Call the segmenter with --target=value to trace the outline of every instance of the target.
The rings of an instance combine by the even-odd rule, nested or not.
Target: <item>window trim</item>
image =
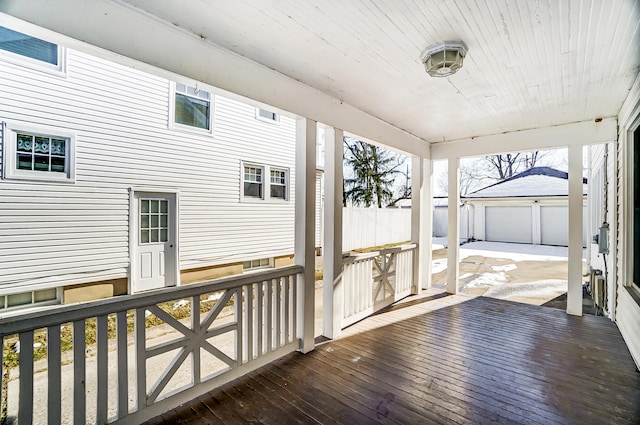
[[[2,175],[3,179],[12,180],[34,181],[64,183],[75,183],[76,175],[76,135],[72,132],[45,127],[29,125],[24,125],[4,122],[2,126],[2,150],[3,154]],[[16,156],[17,152],[16,148],[17,136],[19,132],[50,137],[57,137],[66,139],[68,146],[68,153],[65,157],[65,166],[68,172],[62,173],[45,171],[25,170],[18,170],[16,167]]]
[[[276,201],[289,201],[289,197],[290,193],[289,188],[289,171],[287,168],[279,167],[269,167],[269,199]],[[284,177],[285,181],[284,186],[284,198],[276,197],[271,197],[271,184],[272,186],[271,177],[271,172],[274,171],[284,172],[285,176]]]
[[[262,270],[273,268],[275,267],[275,261],[273,257],[266,257],[262,258],[257,258],[249,260],[244,260],[242,264],[243,274],[247,273],[251,273],[258,272]],[[250,262],[257,261],[261,261],[263,260],[267,260],[269,264],[265,265],[260,265],[253,267],[245,268],[245,263]]]
[[[51,64],[47,62],[32,58],[27,56],[1,49],[0,50],[0,59],[6,62],[25,67],[38,71],[44,72],[55,75],[66,77],[67,65],[67,56],[65,47],[39,37],[2,25],[6,28],[12,31],[18,32],[27,36],[40,40],[54,44],[57,46],[57,65]]]
[[[259,202],[264,201],[267,197],[267,184],[265,176],[267,171],[265,166],[254,163],[246,162],[242,162],[240,169],[240,194],[241,200],[249,202]],[[245,195],[244,185],[245,183],[245,169],[246,167],[256,168],[262,170],[262,195],[258,197],[249,196]]]
[[[256,114],[255,116],[257,120],[269,123],[275,125],[279,125],[280,123],[280,114],[271,110],[259,107],[256,107]],[[269,118],[264,116],[259,112],[264,111],[273,114],[273,118]]]
[[[241,161],[240,166],[240,183],[239,187],[240,191],[240,202],[246,202],[261,203],[265,202],[270,203],[289,203],[291,198],[290,175],[290,168],[286,167],[269,165],[246,161]],[[245,167],[253,167],[262,169],[263,180],[262,183],[262,197],[255,197],[245,196],[244,191],[244,173]],[[283,171],[285,174],[285,198],[271,197],[271,170],[278,171]]]
[[[203,135],[213,135],[214,125],[214,103],[215,95],[211,90],[198,88],[198,84],[194,85],[186,83],[179,83],[189,87],[195,88],[206,92],[210,94],[209,105],[209,129],[178,123],[175,121],[176,93],[184,95],[188,97],[194,97],[184,92],[177,91],[177,82],[171,80],[169,91],[169,111],[168,128],[174,130],[191,132]],[[205,99],[197,98],[197,99],[205,101]]]

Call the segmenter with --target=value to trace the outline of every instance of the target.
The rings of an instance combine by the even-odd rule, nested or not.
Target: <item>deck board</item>
[[[640,376],[615,324],[606,318],[593,316],[573,317],[560,310],[480,297],[428,295],[411,297],[345,330],[341,337],[318,345],[314,351],[305,355],[294,353],[148,422],[152,425],[175,423],[274,424],[566,424],[640,424]]]

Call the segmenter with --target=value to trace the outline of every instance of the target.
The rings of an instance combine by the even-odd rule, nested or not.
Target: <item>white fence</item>
[[[389,208],[358,208],[350,207],[348,208],[343,208],[343,251],[407,241],[411,239],[411,209]]]
[[[14,411],[20,424],[45,423],[140,423],[179,405],[298,348],[300,343],[296,336],[296,310],[297,276],[303,269],[298,265],[258,273],[231,277],[208,282],[78,305],[71,305],[5,319],[0,324],[0,331],[4,349],[2,377],[12,374],[8,383],[3,378],[2,399],[9,407],[9,416]],[[15,370],[6,370],[11,361],[9,354],[17,352],[19,377],[15,377]],[[15,340],[19,341],[19,348],[11,352],[10,346],[16,347]]]
[[[408,244],[398,247],[391,248],[369,253],[348,255],[343,258],[343,266],[342,283],[344,290],[343,294],[342,317],[341,329],[348,326],[389,305],[394,302],[407,296],[411,293],[414,255],[416,248],[416,244]]]

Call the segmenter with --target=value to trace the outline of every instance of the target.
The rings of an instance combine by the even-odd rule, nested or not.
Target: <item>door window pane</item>
[[[140,217],[139,221],[140,231],[140,244],[164,242],[168,242],[168,200],[146,199],[140,199]]]

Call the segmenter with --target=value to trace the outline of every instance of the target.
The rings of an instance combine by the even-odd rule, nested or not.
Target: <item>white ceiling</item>
[[[283,0],[185,1],[125,0],[131,4],[215,43],[314,87],[426,140],[441,141],[616,116],[638,72],[640,64],[640,3],[636,0],[517,1],[509,0],[480,1],[474,0],[423,1],[417,0]],[[425,47],[444,40],[462,40],[470,47],[463,69],[449,78],[431,78],[425,72],[418,58]]]
[[[334,98],[336,110],[343,103],[369,114],[420,139],[437,142],[571,123],[616,116],[640,70],[640,2],[636,0],[492,0],[486,2],[475,0],[163,0],[40,1],[37,8],[34,1],[0,0],[0,10],[105,48],[157,65],[169,62],[173,51],[167,47],[165,57],[145,55],[142,45],[134,56],[130,47],[107,40],[126,36],[132,45],[145,35],[121,19],[115,21],[113,5],[126,4],[134,8],[133,12],[156,25],[184,30],[201,44],[220,46]],[[455,75],[445,78],[431,78],[425,72],[418,58],[425,47],[444,40],[463,40],[470,48],[463,68]],[[222,87],[234,78],[235,68],[212,72],[193,72],[193,76],[206,75],[214,85],[219,79]],[[217,66],[194,49],[191,66],[165,68],[177,72]],[[259,101],[271,99],[274,106],[291,105],[280,101],[275,89],[254,90]],[[94,25],[96,34],[92,34],[88,25]],[[298,99],[301,110],[305,99]],[[56,7],[58,14],[46,9]]]

